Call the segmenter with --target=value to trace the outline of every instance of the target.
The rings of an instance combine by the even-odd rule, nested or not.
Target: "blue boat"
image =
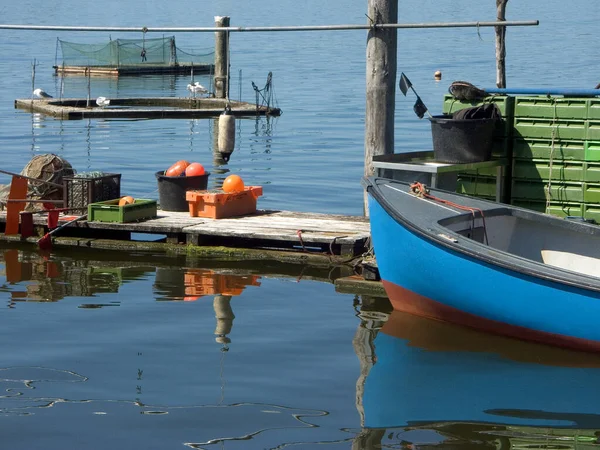
[[[368,193],[371,235],[378,268],[384,285],[394,309],[495,333],[548,344],[591,351],[600,351],[600,227],[580,221],[567,220],[508,205],[487,201],[442,190],[428,189],[422,185],[371,177],[362,180]]]
[[[600,430],[600,410],[595,393],[600,383],[600,355],[539,344],[487,333],[394,310],[374,340],[375,361],[366,378],[362,402],[366,428],[397,428],[415,427],[431,429],[450,424],[486,424],[495,427],[527,427],[533,435],[535,427],[559,430],[576,429]],[[572,448],[568,447],[542,447],[547,448]]]

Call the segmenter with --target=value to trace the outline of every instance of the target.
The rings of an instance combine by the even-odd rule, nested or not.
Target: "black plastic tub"
[[[202,175],[192,176],[165,176],[163,170],[155,173],[158,184],[159,204],[160,210],[169,211],[176,211],[180,212],[189,211],[189,207],[186,198],[186,192],[190,190],[207,190],[209,172]]]
[[[490,160],[493,146],[493,136],[497,118],[463,119],[453,119],[449,114],[429,117],[431,123],[434,157],[436,161],[450,163],[470,163]]]

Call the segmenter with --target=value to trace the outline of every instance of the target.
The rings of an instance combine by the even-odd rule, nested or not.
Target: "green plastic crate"
[[[122,206],[118,205],[119,199],[115,199],[106,201],[88,204],[88,221],[113,222],[121,223],[149,219],[157,216],[157,201],[148,199],[135,199],[134,203]]]
[[[600,120],[595,120],[593,121],[591,120],[587,122],[587,130],[586,139],[590,141],[600,141]]]
[[[584,217],[584,205],[580,203],[572,203],[550,202],[550,205],[545,201],[531,201],[514,199],[511,203],[512,205],[528,209],[539,212],[553,215],[559,217],[565,217],[569,216]]]
[[[471,102],[458,100],[449,94],[444,95],[443,108],[443,114],[450,114],[459,110],[488,103],[493,103],[497,105],[503,117],[512,118],[513,116],[513,107],[514,97],[498,95],[488,97],[481,101],[475,101]]]
[[[595,220],[599,225],[600,223],[600,205],[596,204],[584,204],[583,206],[584,210],[583,217],[586,219],[591,219]]]
[[[457,185],[456,192],[462,194],[470,195],[490,199],[496,199],[496,179],[489,177],[472,177],[463,175],[457,178]]]
[[[514,117],[513,138],[531,138],[546,139],[583,141],[587,139],[588,133],[588,122],[584,120],[559,120],[530,118]],[[598,140],[600,140],[600,123],[598,123]]]
[[[588,118],[588,99],[575,98],[536,96],[526,97],[516,96],[514,102],[514,117],[537,118],[560,119],[579,119],[584,120]]]
[[[585,172],[587,167],[584,162],[578,161],[566,161],[555,158],[553,160],[523,159],[513,159],[512,177],[516,179],[524,179],[542,181],[546,181],[550,180],[557,181],[585,181]],[[600,170],[600,165],[597,166]],[[598,175],[600,178],[600,171]]]
[[[555,140],[553,145],[552,140],[536,139],[514,139],[512,147],[513,157],[517,159],[551,159],[566,160],[589,161],[600,161],[600,143],[597,150],[589,153],[586,150],[585,143],[580,141],[561,141]]]
[[[548,183],[541,181],[537,181],[513,179],[511,189],[511,201],[518,200],[523,200],[546,201],[546,193],[548,189]],[[557,182],[553,181],[550,185],[550,199],[552,202],[571,203],[581,203],[585,202],[585,183],[569,182],[571,183]],[[591,191],[590,196],[595,195]],[[598,192],[600,198],[600,188]]]
[[[600,120],[600,98],[592,98],[588,100],[588,107],[587,118],[591,120]]]

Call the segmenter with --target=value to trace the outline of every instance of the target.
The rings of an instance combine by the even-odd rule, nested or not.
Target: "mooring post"
[[[498,88],[506,88],[505,55],[506,57],[505,42],[506,27],[502,26],[495,26],[496,44],[496,63],[497,79],[496,84]],[[497,14],[497,21],[505,21],[505,11],[508,0],[496,0]]]
[[[373,156],[394,153],[394,148],[395,89],[397,68],[397,30],[393,28],[377,28],[376,24],[391,23],[397,23],[398,15],[398,0],[368,0],[368,19],[372,26],[368,33],[366,56],[366,103],[365,126],[365,176],[374,175]],[[365,215],[368,215],[367,197],[365,193],[364,204]]]
[[[229,32],[215,32],[215,65],[214,84],[215,98],[228,98],[229,76]],[[230,17],[226,16],[215,16],[215,27],[229,27],[230,23]]]

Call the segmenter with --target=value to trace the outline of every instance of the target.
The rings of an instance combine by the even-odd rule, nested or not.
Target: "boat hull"
[[[497,265],[452,247],[452,242],[445,246],[425,233],[398,219],[375,198],[369,194],[369,206],[372,240],[381,277],[394,309],[440,320],[452,322],[486,331],[549,344],[592,351],[600,351],[600,292],[554,281]]]

